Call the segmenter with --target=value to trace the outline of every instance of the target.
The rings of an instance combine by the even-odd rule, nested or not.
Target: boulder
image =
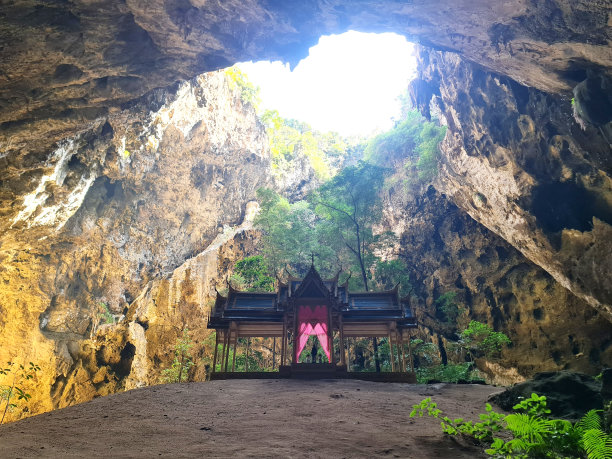
[[[601,390],[601,384],[592,377],[581,373],[563,371],[559,372],[545,372],[536,374],[534,378],[514,386],[501,393],[492,396],[489,400],[505,410],[512,411],[512,407],[521,401],[521,397],[528,398],[532,393],[547,396],[547,405],[551,412],[552,417],[571,419],[578,419],[591,409],[601,409],[603,405]]]

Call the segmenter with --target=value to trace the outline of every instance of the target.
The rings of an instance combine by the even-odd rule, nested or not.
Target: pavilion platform
[[[416,374],[411,372],[348,372],[345,366],[329,364],[309,364],[296,364],[280,366],[279,371],[265,372],[215,372],[210,375],[210,380],[261,379],[304,379],[308,380],[329,379],[347,379],[362,380],[376,382],[391,382],[416,384]]]

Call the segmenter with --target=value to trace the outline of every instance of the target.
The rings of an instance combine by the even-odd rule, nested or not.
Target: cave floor
[[[493,386],[440,384],[432,385],[390,384],[348,380],[229,380],[204,383],[189,383],[153,386],[95,399],[90,402],[43,414],[0,427],[0,458],[50,457],[128,457],[132,458],[173,457],[351,457],[464,458],[487,457],[480,448],[456,442],[442,435],[438,421],[430,418],[409,419],[410,407],[430,395],[449,416],[475,420],[489,395],[501,390]]]

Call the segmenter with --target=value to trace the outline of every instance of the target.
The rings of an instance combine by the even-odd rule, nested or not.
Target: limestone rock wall
[[[268,142],[251,106],[243,106],[238,93],[231,91],[223,72],[214,72],[164,90],[157,90],[114,115],[98,120],[93,127],[61,142],[48,156],[45,163],[20,174],[13,191],[23,193],[10,205],[11,211],[1,219],[0,278],[0,361],[14,359],[39,362],[43,368],[36,385],[30,410],[37,412],[89,399],[142,381],[147,373],[138,374],[151,351],[145,320],[127,321],[121,328],[100,324],[112,313],[114,322],[124,322],[129,306],[151,280],[167,277],[186,260],[207,249],[214,253],[225,231],[244,220],[247,202],[253,199],[257,188],[270,183]],[[202,309],[208,292],[194,290],[198,295],[189,294],[188,304]],[[181,299],[180,287],[175,287],[177,302]],[[132,374],[132,361],[139,363]],[[178,277],[190,278],[185,272]]]
[[[478,366],[487,374],[490,381],[499,384],[511,384],[531,376],[536,372],[566,369],[596,374],[603,368],[612,364],[612,325],[605,316],[597,312],[584,301],[572,294],[541,268],[528,260],[517,250],[501,238],[474,220],[431,186],[424,188],[415,186],[406,189],[399,185],[389,190],[385,223],[401,238],[397,255],[406,262],[413,282],[412,305],[419,319],[421,337],[436,344],[452,359],[449,343],[458,339],[458,333],[467,327],[471,319],[489,324],[510,337],[512,345],[505,349],[497,362],[478,361]],[[436,308],[435,300],[447,292],[455,292],[460,314],[457,320],[448,323]]]
[[[449,128],[442,146],[442,165],[437,187],[465,212],[503,238],[551,275],[562,285],[583,299],[610,319],[612,315],[612,256],[612,163],[609,158],[612,148],[603,131],[594,126],[582,127],[574,120],[571,100],[538,91],[463,61],[455,54],[422,49],[420,56],[420,76],[413,86],[421,88],[421,108],[428,113],[430,96]]]

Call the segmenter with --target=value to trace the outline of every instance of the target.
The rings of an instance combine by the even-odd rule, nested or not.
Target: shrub
[[[473,362],[465,362],[458,364],[450,364],[418,368],[416,371],[417,383],[422,384],[427,384],[428,382],[433,380],[443,382],[456,383],[460,381],[470,381],[474,379],[472,373]]]
[[[268,274],[268,268],[263,256],[259,255],[245,258],[236,263],[234,273],[231,278],[232,283],[240,289],[248,291],[265,291],[269,292],[274,291],[275,279]]]
[[[114,324],[114,318],[107,304],[103,302],[99,302],[98,305],[98,316],[100,324]]]
[[[17,403],[14,402],[15,396],[17,401],[29,402],[31,396],[24,388],[23,383],[34,378],[35,374],[40,371],[40,367],[32,362],[26,367],[21,364],[17,365],[13,362],[9,361],[4,368],[0,367],[0,376],[4,376],[10,380],[9,384],[4,385],[0,385],[0,410],[2,407],[2,403],[4,403],[4,408],[0,422],[2,424],[8,411],[17,407]],[[24,410],[28,411],[27,404]]]
[[[503,346],[511,343],[510,339],[502,332],[495,332],[489,325],[476,321],[471,321],[467,329],[466,329],[461,333],[461,337],[467,346],[482,353],[487,357],[491,357],[500,352]]]
[[[189,336],[187,327],[182,331],[182,336],[178,338],[174,347],[174,351],[175,357],[171,365],[171,367],[162,371],[162,381],[168,383],[182,382],[187,379],[187,375],[190,369],[194,364],[190,354],[190,350],[193,345],[191,338]]]
[[[443,316],[446,322],[455,322],[459,314],[459,308],[455,301],[456,297],[456,292],[450,291],[445,293],[436,299],[434,303],[438,312]]]
[[[461,418],[451,419],[442,412],[430,397],[413,406],[410,417],[429,415],[440,420],[443,432],[452,436],[460,435],[474,440],[483,445],[490,445],[485,451],[488,455],[500,458],[557,458],[586,457],[590,459],[612,459],[612,436],[603,430],[600,410],[591,410],[583,418],[573,425],[567,420],[549,419],[550,410],[546,407],[546,397],[532,394],[530,398],[522,401],[513,407],[514,413],[506,415],[493,411],[491,404],[486,404],[485,413],[479,415],[480,422],[465,421]]]
[[[237,88],[240,92],[241,101],[246,104],[251,104],[255,109],[257,111],[261,102],[259,92],[260,94],[260,88],[249,81],[247,75],[238,68],[234,66],[226,69],[225,74],[228,78],[228,82],[231,90],[236,90]]]

